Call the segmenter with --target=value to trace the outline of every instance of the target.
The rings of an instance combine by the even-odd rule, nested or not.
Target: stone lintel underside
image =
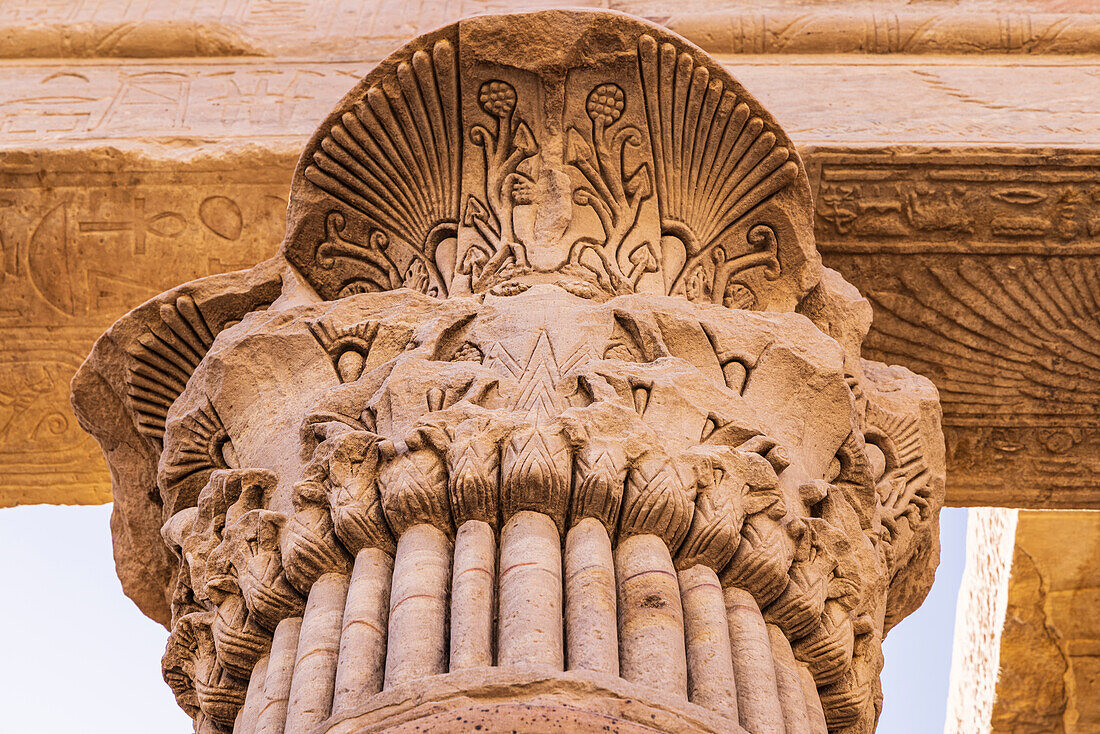
[[[948,504],[1100,508],[1095,489],[1100,475],[1100,277],[1100,216],[1095,213],[1100,184],[1100,62],[1089,56],[788,55],[718,56],[728,69],[768,107],[798,145],[809,170],[816,208],[816,237],[826,265],[837,269],[871,301],[876,315],[864,356],[906,366],[933,379],[941,393],[948,452]],[[92,503],[110,500],[110,480],[95,443],[79,430],[68,406],[68,381],[98,334],[127,310],[177,282],[248,266],[274,253],[283,237],[286,196],[297,153],[320,118],[399,38],[366,59],[333,61],[269,58],[116,59],[12,61],[0,65],[0,284],[0,506],[37,502]]]

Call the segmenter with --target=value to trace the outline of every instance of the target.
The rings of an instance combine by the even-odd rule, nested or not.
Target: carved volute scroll
[[[114,529],[133,549],[119,567],[128,591],[173,631],[163,663],[164,677],[202,734],[295,734],[454,730],[454,722],[525,731],[663,731],[870,734],[880,710],[881,639],[926,595],[937,558],[937,512],[943,500],[944,462],[937,393],[929,382],[902,369],[861,360],[870,307],[838,274],[819,268],[806,174],[790,141],[754,99],[699,49],[649,23],[607,12],[551,11],[468,19],[417,39],[375,68],[319,127],[295,171],[283,252],[252,270],[181,287],[132,312],[103,337],[74,381],[74,406],[104,447],[127,522]]]

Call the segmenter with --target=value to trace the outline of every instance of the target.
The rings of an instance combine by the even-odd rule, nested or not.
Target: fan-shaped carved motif
[[[214,406],[207,400],[179,420],[181,429],[175,433],[177,438],[165,462],[162,480],[165,486],[174,487],[182,483],[195,481],[201,486],[212,471],[231,468],[235,461],[232,442]],[[197,474],[199,479],[192,480]]]
[[[717,278],[708,290],[715,302],[723,302],[730,277],[750,267],[766,265],[776,277],[779,269],[774,232],[766,227],[753,227],[747,245],[729,241],[732,227],[769,198],[796,180],[799,170],[790,149],[778,143],[777,136],[749,106],[686,52],[678,53],[673,43],[660,44],[650,35],[640,37],[638,56],[657,190],[662,232],[680,238],[687,249],[687,261],[671,282],[670,293],[682,292],[698,265],[709,255],[715,256]]]
[[[551,282],[584,299],[643,292],[676,295],[738,309],[790,310],[819,277],[807,176],[790,142],[767,113],[721,67],[681,39],[641,22],[610,35],[595,15],[577,13],[562,38],[530,58],[509,42],[509,21],[483,16],[445,27],[399,51],[366,78],[329,117],[307,147],[292,186],[286,254],[325,299],[405,287],[438,298],[473,293],[513,296],[538,283]],[[602,44],[600,53],[621,57],[621,63],[602,65],[580,50]]]
[[[159,310],[160,324],[141,336],[133,352],[134,366],[127,376],[128,395],[134,407],[139,429],[143,435],[159,442],[163,438],[167,411],[182,391],[194,370],[212,344],[216,330],[212,329],[193,299],[187,295],[176,298],[174,303],[161,305]]]
[[[406,244],[419,268],[412,264],[401,276],[405,286],[416,280],[422,267],[430,282],[422,290],[433,287],[445,296],[447,287],[436,265],[435,248],[456,230],[459,195],[461,134],[458,109],[459,97],[455,49],[448,40],[440,40],[429,51],[418,51],[396,67],[396,90],[390,91],[376,84],[326,133],[305,172],[305,178],[364,216],[378,229],[371,244],[382,251],[391,239]],[[318,258],[363,257],[366,247],[330,234]],[[338,236],[345,226],[342,217],[333,225]],[[379,290],[393,287],[379,282]]]

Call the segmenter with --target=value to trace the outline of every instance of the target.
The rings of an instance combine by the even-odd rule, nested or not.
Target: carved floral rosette
[[[926,595],[937,558],[937,514],[943,496],[943,444],[936,391],[923,377],[859,358],[870,317],[867,301],[816,257],[806,173],[789,140],[756,101],[698,48],[652,25],[613,12],[551,11],[468,19],[422,37],[390,57],[349,93],[306,146],[292,184],[287,237],[280,256],[249,271],[181,286],[132,312],[103,337],[74,380],[74,406],[114,467],[120,572],[127,592],[172,629],[163,674],[200,732],[268,733],[452,730],[457,721],[540,731],[617,725],[623,731],[871,732],[878,716],[882,637]]]

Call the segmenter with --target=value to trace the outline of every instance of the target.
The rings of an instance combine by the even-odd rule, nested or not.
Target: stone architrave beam
[[[905,12],[875,14],[884,29],[885,56],[821,53],[856,50],[805,29],[846,28],[837,15],[816,11],[784,35],[783,11],[708,16],[689,3],[674,17],[652,2],[622,8],[668,22],[710,50],[764,53],[717,56],[730,72],[758,94],[790,133],[807,165],[816,207],[816,235],[825,263],[841,271],[872,302],[877,316],[865,349],[876,358],[903,364],[934,379],[942,394],[950,473],[947,503],[1093,508],[1100,474],[1100,358],[1097,347],[1100,221],[1095,213],[1100,168],[1100,65],[1093,56],[1062,56],[1067,38],[1079,52],[1093,15],[1060,18],[1063,35],[1053,36],[1035,15],[1012,16],[1016,35],[974,46],[991,55],[945,58],[955,27],[990,36],[994,14],[961,26],[951,14],[932,14],[919,43],[890,33],[908,27]],[[318,115],[401,40],[450,19],[427,9],[400,19],[387,3],[342,5],[323,28],[286,15],[306,11],[262,5],[214,17],[169,4],[103,3],[47,12],[36,3],[6,3],[0,14],[12,58],[46,48],[37,60],[14,58],[0,63],[0,365],[0,506],[33,502],[100,502],[109,500],[108,477],[97,450],[73,423],[66,398],[68,380],[98,332],[122,313],[176,281],[240,268],[274,252],[284,233],[276,202],[285,203],[291,168]],[[31,19],[66,43],[18,45]],[[1039,56],[1013,55],[1026,46]],[[149,59],[159,53],[191,58]]]
[[[373,54],[378,58],[419,34],[464,16],[480,13],[563,6],[553,0],[465,0],[453,3],[420,2],[411,5],[403,0],[300,0],[294,3],[240,2],[209,6],[201,3],[133,2],[123,0],[77,3],[67,0],[8,0],[0,10],[0,58],[125,58],[223,56],[279,56],[305,58],[360,59]],[[710,0],[571,0],[569,5],[629,12],[666,26],[714,54],[1014,54],[1084,54],[1100,52],[1100,17],[1089,4],[1046,0],[1001,0],[992,7],[975,2],[917,7],[904,0],[880,0],[874,4],[795,2],[780,0],[716,9]]]

